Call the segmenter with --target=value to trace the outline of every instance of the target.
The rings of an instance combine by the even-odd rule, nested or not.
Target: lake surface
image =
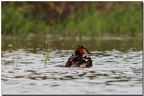
[[[8,37],[2,38],[2,45],[1,62],[2,94],[44,94],[42,95],[50,94],[48,95],[55,94],[84,94],[96,95],[119,94],[142,94],[142,40],[140,39],[136,40],[131,38],[127,39],[115,38],[89,39],[81,39],[83,40],[76,39],[74,40],[61,38],[57,39],[46,37],[33,36],[33,37],[24,39],[26,40],[21,40],[21,38],[10,38]],[[77,46],[77,44],[81,44],[87,48],[87,49],[93,53],[93,55],[87,55],[92,58],[93,62],[93,67],[89,68],[74,68],[56,67],[56,65],[65,65],[65,63],[69,57],[74,51]],[[45,67],[44,63],[47,53],[47,48],[45,44],[45,41],[51,42],[52,49],[49,54],[49,62],[48,60]]]

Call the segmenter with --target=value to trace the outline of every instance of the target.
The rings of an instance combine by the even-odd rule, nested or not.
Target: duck
[[[88,51],[88,49],[81,45],[78,45],[74,53],[75,54],[73,54],[69,57],[67,62],[66,63],[65,67],[82,67],[83,68],[92,67],[93,63],[92,65],[92,59],[90,57],[86,56],[83,55],[86,54],[92,54],[92,53]]]

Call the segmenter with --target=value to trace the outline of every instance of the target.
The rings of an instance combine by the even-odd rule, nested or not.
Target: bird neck
[[[82,54],[81,53],[78,49],[77,51],[76,49],[75,54],[76,55],[80,57],[82,57],[84,55]]]

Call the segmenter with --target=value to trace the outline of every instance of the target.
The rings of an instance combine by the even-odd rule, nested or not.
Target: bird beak
[[[86,50],[86,53],[89,54],[94,54],[90,52],[91,51]]]
[[[94,53],[88,52],[88,54],[92,54]]]

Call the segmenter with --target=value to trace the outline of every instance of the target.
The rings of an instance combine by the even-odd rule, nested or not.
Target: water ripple
[[[89,68],[73,68],[57,67],[54,66],[58,65],[65,65],[65,63],[73,51],[74,50],[56,50],[51,52],[50,55],[49,59],[50,59],[47,63],[47,67],[44,66],[45,55],[46,55],[44,51],[37,50],[40,52],[36,53],[32,53],[22,49],[18,49],[20,50],[11,51],[11,52],[7,51],[3,51],[2,54],[1,64],[2,78],[2,93],[5,94],[41,94],[142,94],[142,51],[136,51],[138,52],[131,51],[123,52],[115,50],[109,51],[93,51],[91,52],[95,55],[90,55],[93,61],[93,67]]]

